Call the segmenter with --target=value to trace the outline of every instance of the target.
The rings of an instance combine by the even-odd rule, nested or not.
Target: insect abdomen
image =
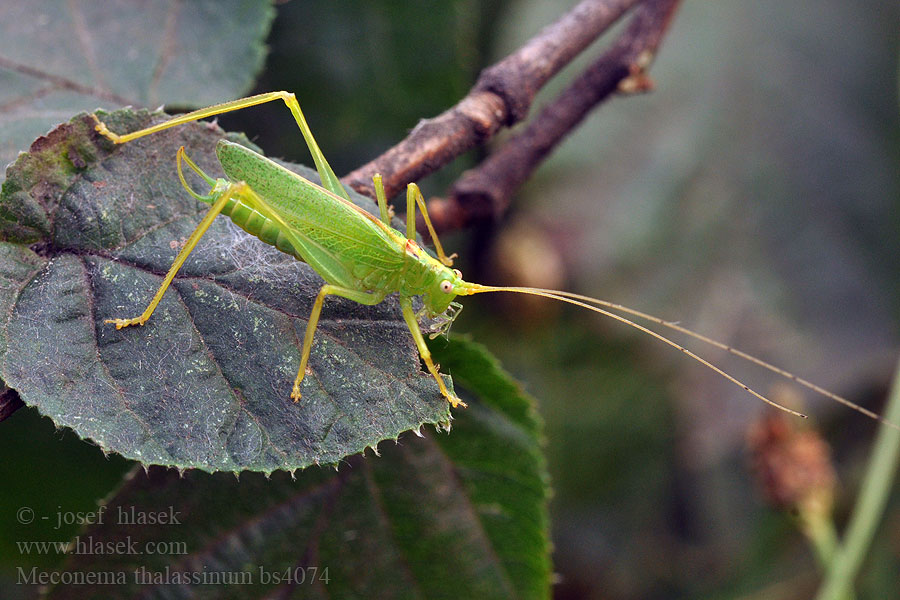
[[[276,225],[273,221],[237,199],[233,199],[222,209],[222,214],[230,217],[234,223],[248,233],[257,237],[264,242],[276,247],[280,251],[290,254],[302,260],[288,239],[282,232],[281,228]]]

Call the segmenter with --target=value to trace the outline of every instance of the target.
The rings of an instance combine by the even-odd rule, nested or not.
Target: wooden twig
[[[381,173],[388,196],[393,196],[410,182],[418,180],[442,167],[464,152],[485,142],[503,127],[515,124],[526,116],[536,93],[558,72],[621,17],[638,0],[584,0],[553,24],[545,28],[521,48],[498,63],[484,70],[472,90],[455,106],[434,118],[421,121],[404,140],[374,160],[346,175],[341,181],[362,193],[374,197],[372,175]]]
[[[513,194],[535,169],[569,132],[575,129],[590,111],[617,91],[631,93],[647,91],[653,86],[645,73],[653,58],[680,0],[648,0],[637,8],[628,26],[612,46],[581,74],[519,134],[515,135],[476,168],[464,173],[452,188],[450,196],[446,201],[432,202],[431,217],[438,231],[467,226],[479,221],[496,220],[507,210]]]

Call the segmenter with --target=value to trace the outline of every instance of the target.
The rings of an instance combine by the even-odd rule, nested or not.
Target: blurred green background
[[[450,235],[443,244],[461,255],[463,272],[484,283],[527,283],[558,286],[650,311],[753,353],[879,411],[897,353],[900,318],[900,128],[897,94],[900,4],[872,0],[688,1],[683,4],[650,72],[657,89],[650,95],[614,99],[593,113],[521,190],[506,221],[496,231]],[[764,507],[746,465],[745,433],[768,408],[667,347],[575,309],[478,297],[470,299],[453,329],[486,344],[541,403],[554,495],[551,506],[558,598],[810,598],[817,581],[813,555],[787,515]],[[324,152],[339,175],[361,165],[404,137],[420,119],[436,115],[462,98],[482,69],[516,48],[575,2],[457,0],[438,3],[296,1],[280,3],[269,41],[270,53],[255,90],[295,91]],[[0,442],[4,487],[0,502],[6,515],[38,497],[52,509],[87,510],[113,487],[127,465],[53,429],[29,410],[21,410],[4,424]],[[836,518],[842,523],[852,503],[876,424],[826,400],[808,397],[802,408],[831,445],[840,481]],[[224,128],[244,131],[271,156],[308,161],[306,149],[283,108],[274,106],[221,117]],[[900,580],[900,501],[896,489],[886,518],[865,566],[860,598],[891,598]],[[775,390],[773,377],[691,344],[764,393]],[[484,155],[479,149],[422,183],[427,194],[443,195],[457,175]],[[602,49],[605,38],[539,97],[535,110]],[[0,577],[11,577],[22,556],[0,554]],[[0,524],[3,539],[20,537],[10,517]],[[3,586],[0,597],[23,591]]]

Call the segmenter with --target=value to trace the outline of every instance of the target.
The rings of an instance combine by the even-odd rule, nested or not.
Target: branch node
[[[456,108],[458,112],[474,124],[476,133],[481,137],[490,137],[499,128],[497,124],[504,121],[509,109],[503,98],[492,92],[484,91],[477,91],[468,95],[459,102]]]
[[[497,116],[505,115],[506,118],[501,121],[502,125],[508,127],[524,119],[528,113],[536,91],[529,87],[527,79],[520,77],[510,77],[510,70],[504,62],[483,70],[474,88],[477,94],[489,94],[497,98],[503,105],[502,112]]]
[[[646,74],[654,58],[654,53],[648,49],[641,52],[628,67],[629,71],[629,75],[618,83],[618,92],[625,94],[637,94],[646,93],[654,90],[655,86],[654,81]]]

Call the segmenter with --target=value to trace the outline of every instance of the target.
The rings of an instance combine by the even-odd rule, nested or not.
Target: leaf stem
[[[881,426],[876,439],[874,448],[858,499],[843,542],[834,553],[816,600],[841,600],[851,597],[853,583],[870,546],[886,504],[900,460],[900,431]],[[884,415],[887,420],[895,422],[900,418],[900,364],[899,362],[894,378],[887,408]]]
[[[839,541],[833,520],[829,517],[824,517],[805,524],[804,531],[810,541],[818,561],[824,573],[827,571],[833,560],[836,552],[839,546]]]

